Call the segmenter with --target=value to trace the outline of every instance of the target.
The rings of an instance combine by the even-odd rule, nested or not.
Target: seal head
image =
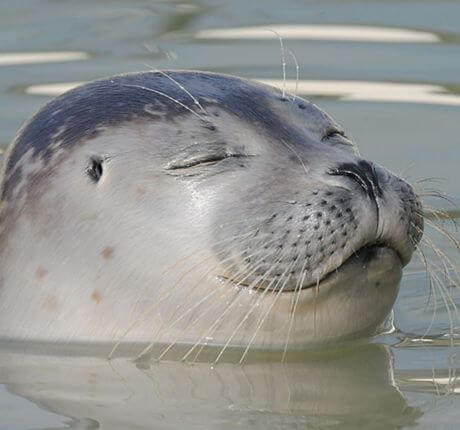
[[[284,97],[278,89],[231,76],[200,72],[170,71],[136,73],[99,80],[75,89],[49,102],[22,127],[6,156],[1,193],[0,234],[0,334],[3,338],[106,342],[117,341],[213,343],[274,348],[295,348],[374,332],[388,316],[396,297],[402,268],[408,262],[423,233],[421,205],[411,186],[384,168],[361,157],[355,145],[337,123],[315,105],[297,97]]]

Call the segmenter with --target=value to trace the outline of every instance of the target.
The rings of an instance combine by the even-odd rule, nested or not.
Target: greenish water
[[[460,135],[458,129],[460,113],[460,1],[394,0],[278,1],[248,2],[238,1],[161,2],[142,0],[126,1],[4,0],[0,7],[0,152],[4,149],[24,120],[49,98],[74,84],[113,74],[150,68],[198,69],[229,73],[255,79],[282,80],[279,43],[274,32],[257,31],[256,25],[275,30],[285,37],[288,87],[294,90],[296,77],[295,63],[288,51],[292,51],[299,65],[298,92],[330,113],[358,143],[362,154],[402,175],[429,195],[431,187],[448,194],[453,202],[427,197],[427,204],[450,212],[457,220],[460,200]],[[311,355],[283,364],[263,356],[243,367],[224,362],[213,369],[204,361],[193,366],[172,361],[158,364],[134,363],[122,356],[110,363],[101,354],[78,350],[32,349],[25,352],[18,347],[0,346],[0,429],[127,429],[176,428],[204,429],[257,428],[458,428],[460,383],[457,378],[460,326],[454,307],[460,303],[459,293],[452,287],[454,272],[443,278],[448,288],[445,293],[437,288],[430,290],[422,263],[415,258],[405,272],[395,311],[395,333]],[[427,227],[427,235],[455,267],[459,266],[459,253],[451,242],[435,228]],[[428,242],[425,252],[433,270],[445,268]],[[443,224],[453,236],[460,236],[451,222]],[[426,178],[439,178],[429,182],[417,182]]]

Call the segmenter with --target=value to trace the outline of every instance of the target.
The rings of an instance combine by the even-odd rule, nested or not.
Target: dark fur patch
[[[70,150],[72,146],[96,136],[100,128],[117,126],[132,120],[145,119],[153,121],[177,121],[181,116],[193,114],[184,105],[195,111],[203,119],[203,125],[211,131],[216,131],[210,117],[195,108],[193,100],[177,85],[162,74],[155,72],[142,72],[98,80],[72,90],[52,100],[37,112],[24,126],[14,141],[14,146],[6,161],[5,180],[1,194],[2,199],[10,198],[15,187],[21,180],[21,170],[11,174],[18,162],[30,149],[33,157],[40,157],[47,166],[58,141],[60,148]],[[176,72],[172,71],[167,73],[194,95],[205,109],[213,105],[226,110],[243,121],[254,125],[273,137],[293,142],[300,142],[306,138],[291,126],[283,128],[277,115],[268,108],[267,101],[279,100],[279,91],[270,89],[256,83],[234,77],[216,74],[199,72]],[[169,98],[177,99],[178,104]],[[167,94],[167,98],[159,93]]]

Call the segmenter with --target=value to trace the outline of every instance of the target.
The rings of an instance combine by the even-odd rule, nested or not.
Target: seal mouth
[[[369,264],[385,255],[392,254],[396,260],[403,266],[403,259],[399,252],[393,247],[385,243],[379,243],[377,242],[364,245],[352,254],[338,266],[329,271],[316,282],[306,284],[296,288],[288,287],[283,289],[282,294],[288,294],[314,288],[319,288],[323,285],[341,281],[338,279],[342,273],[348,270],[353,270],[354,267],[362,272],[366,270]],[[234,280],[230,277],[226,276],[220,276],[218,277],[226,282],[230,282],[233,286],[238,287],[248,288],[254,291],[264,292],[267,288],[274,291],[280,291],[276,288],[270,288],[273,283],[270,279],[261,281],[255,285],[253,283],[239,282]]]
[[[403,259],[397,250],[388,244],[378,243],[372,243],[363,246],[346,259],[341,265],[327,273],[320,279],[318,283],[313,283],[302,286],[302,290],[313,288],[333,280],[332,278],[338,276],[340,272],[346,270],[349,266],[357,264],[357,263],[361,265],[363,271],[367,269],[368,264],[375,260],[379,259],[384,254],[392,253],[402,266],[403,264]],[[290,292],[295,290],[285,291]]]

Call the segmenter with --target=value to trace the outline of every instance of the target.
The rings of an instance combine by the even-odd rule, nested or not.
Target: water
[[[51,96],[77,83],[108,75],[150,68],[188,68],[230,73],[283,85],[279,44],[274,33],[255,28],[265,26],[285,35],[285,47],[294,53],[300,68],[299,93],[309,98],[333,115],[359,143],[362,154],[415,182],[428,177],[441,178],[435,182],[418,184],[448,193],[455,204],[431,198],[427,203],[459,216],[454,207],[460,203],[460,139],[457,122],[460,112],[460,1],[380,0],[226,2],[120,1],[3,0],[0,17],[0,152],[4,149],[23,121]],[[170,360],[157,364],[131,362],[128,353],[108,363],[105,352],[76,347],[8,345],[0,346],[0,429],[113,429],[188,428],[192,429],[261,428],[458,428],[460,383],[456,378],[459,326],[452,304],[448,313],[444,301],[451,300],[436,288],[430,293],[421,262],[415,258],[406,271],[395,310],[396,332],[329,350],[299,354],[283,365],[277,357],[259,353],[245,366],[234,365],[230,359],[212,369],[205,356],[194,366]],[[458,268],[459,251],[434,227],[426,233]],[[286,51],[288,89],[295,89],[296,68],[292,56]],[[433,250],[425,249],[430,263],[442,267]],[[458,305],[460,296],[454,288],[448,288],[449,297]],[[458,236],[453,226],[447,222],[444,226]]]

